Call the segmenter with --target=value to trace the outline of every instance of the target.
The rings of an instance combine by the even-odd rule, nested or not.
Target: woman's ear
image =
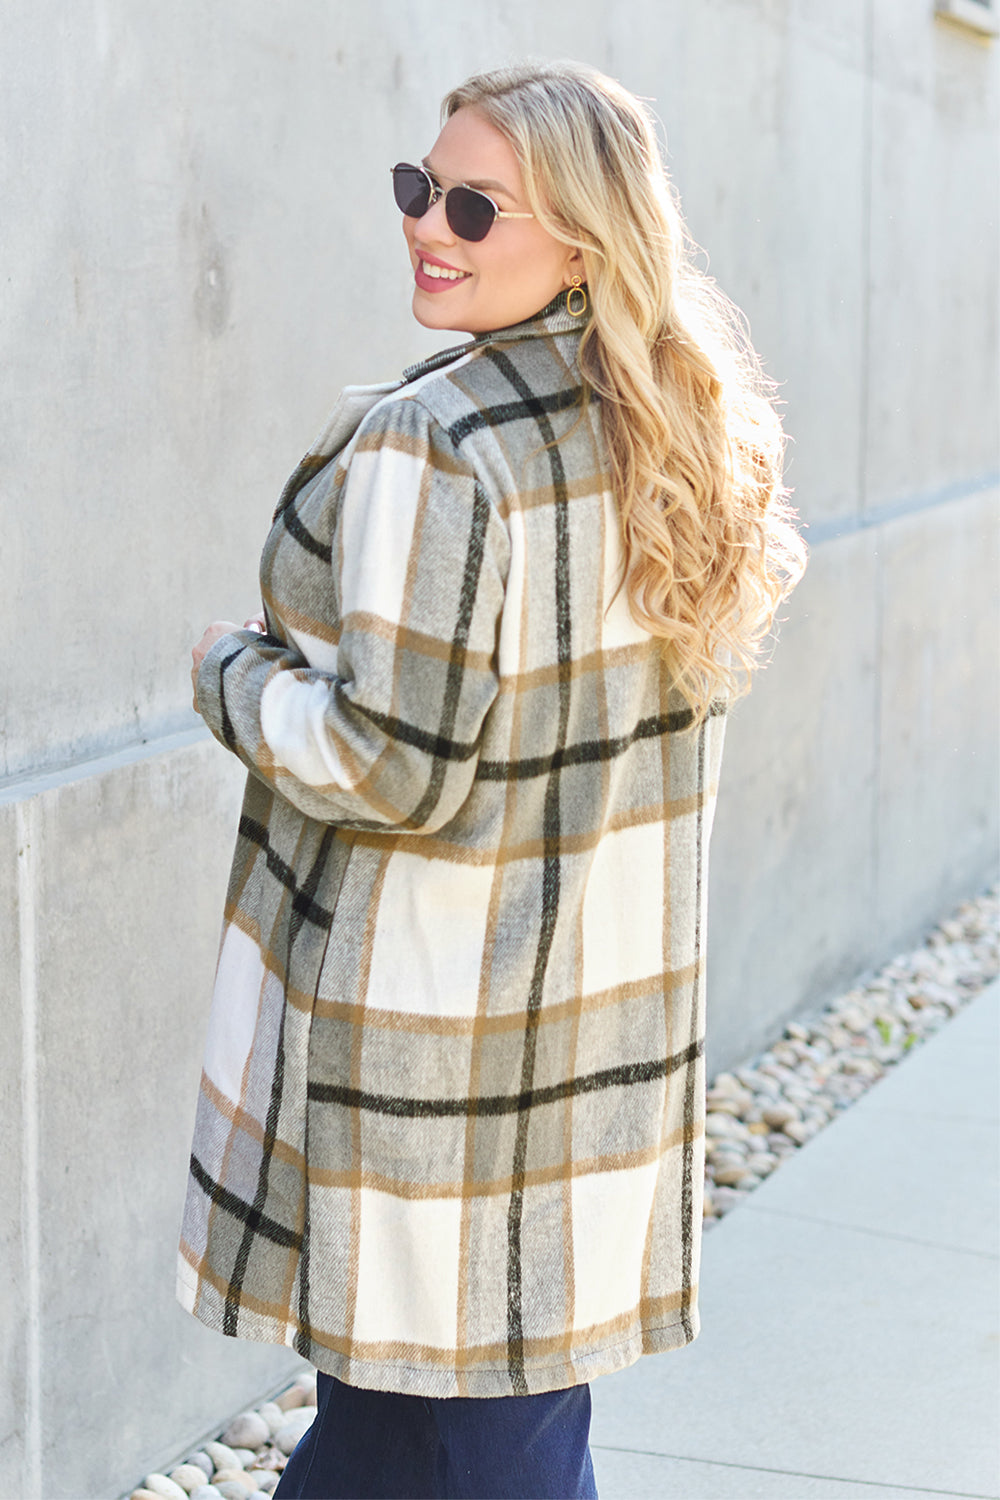
[[[586,279],[585,267],[582,253],[579,249],[574,247],[570,252],[564,270],[564,286],[568,287],[572,285],[574,278],[578,278],[582,281]]]

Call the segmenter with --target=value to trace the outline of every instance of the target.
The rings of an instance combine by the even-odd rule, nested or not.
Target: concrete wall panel
[[[878,817],[879,839],[878,884],[879,933],[882,944],[893,945],[919,931],[926,913],[943,910],[975,888],[998,854],[1000,802],[996,757],[1000,712],[996,650],[1000,639],[998,527],[998,492],[993,490],[883,527],[880,561],[882,610],[880,658],[881,693]]]
[[[720,4],[688,8],[658,29],[641,7],[621,7],[612,22],[618,60],[628,58],[628,78],[636,90],[652,96],[665,128],[672,166],[692,234],[706,248],[710,273],[744,311],[768,371],[780,383],[791,444],[788,476],[807,520],[850,515],[856,510],[862,412],[856,376],[862,360],[865,297],[866,105],[864,34],[859,22],[860,0],[838,7],[770,5],[724,0]]]
[[[875,957],[873,917],[876,794],[873,753],[877,725],[876,572],[872,532],[864,532],[827,544],[813,555],[809,573],[784,610],[778,649],[749,696],[736,704],[728,729],[710,863],[708,1073],[737,1062],[772,1038],[780,1020],[832,991]]]
[[[1000,118],[996,50],[945,24],[913,26],[906,0],[875,5],[871,239],[871,303],[867,377],[868,401],[865,501],[870,508],[928,494],[1000,471],[998,364],[997,232],[1000,185],[997,158]]]
[[[29,1289],[29,1260],[32,1247],[33,1205],[28,1195],[24,1171],[26,1118],[23,1088],[23,1015],[26,1000],[21,991],[21,935],[27,914],[22,911],[18,889],[18,850],[21,831],[14,806],[0,806],[0,907],[5,917],[0,923],[0,974],[2,978],[4,1042],[0,1049],[0,1116],[4,1149],[0,1150],[0,1201],[5,1207],[0,1223],[0,1263],[4,1268],[4,1294],[0,1299],[0,1409],[6,1414],[0,1430],[0,1474],[24,1474],[29,1382],[27,1358],[31,1304]]]
[[[172,1456],[184,1433],[194,1438],[241,1403],[248,1388],[260,1390],[302,1362],[289,1351],[238,1345],[204,1331],[173,1299],[174,1261],[226,873],[243,775],[214,742],[206,738],[151,758],[113,762],[80,779],[66,780],[23,801],[35,828],[33,903],[37,938],[39,1152],[37,1182],[40,1302],[36,1341],[43,1419],[37,1461],[46,1498],[110,1495],[145,1465]],[[16,1336],[12,1348],[19,1359],[26,1341]]]

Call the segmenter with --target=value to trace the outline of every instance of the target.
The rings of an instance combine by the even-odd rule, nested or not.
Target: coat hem
[[[339,1353],[288,1328],[283,1338],[275,1326],[262,1319],[256,1330],[244,1314],[240,1330],[227,1335],[205,1311],[192,1306],[191,1290],[180,1276],[177,1296],[184,1308],[213,1331],[245,1341],[291,1346],[318,1370],[352,1387],[432,1398],[472,1397],[484,1399],[514,1395],[511,1373],[507,1365],[456,1369],[388,1360],[367,1360]],[[554,1359],[550,1355],[523,1361],[523,1376],[529,1394],[539,1394],[583,1384],[636,1363],[643,1355],[674,1351],[692,1342],[701,1331],[697,1306],[688,1309],[687,1317],[668,1324],[640,1327],[627,1337],[610,1343],[566,1352]]]

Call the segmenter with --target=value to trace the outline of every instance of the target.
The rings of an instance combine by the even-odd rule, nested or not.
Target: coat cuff
[[[226,706],[223,681],[226,670],[242,652],[268,640],[273,645],[282,644],[258,632],[249,630],[239,630],[221,637],[214,643],[203,659],[198,671],[196,682],[198,709],[204,721],[215,737],[227,748],[244,759],[240,752],[231,718]]]

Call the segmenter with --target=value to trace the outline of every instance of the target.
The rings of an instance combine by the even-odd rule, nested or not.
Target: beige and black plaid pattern
[[[348,388],[320,441],[285,487],[260,572],[269,634],[237,633],[219,640],[200,669],[198,697],[212,731],[249,766],[209,1030],[179,1265],[180,1300],[205,1323],[230,1335],[291,1344],[318,1367],[352,1384],[432,1396],[529,1394],[576,1384],[696,1336],[704,1132],[704,921],[707,847],[725,718],[718,712],[693,731],[655,643],[632,621],[620,582],[621,547],[595,402],[585,402],[575,362],[580,326],[556,303],[537,318],[415,368],[398,387]]]

